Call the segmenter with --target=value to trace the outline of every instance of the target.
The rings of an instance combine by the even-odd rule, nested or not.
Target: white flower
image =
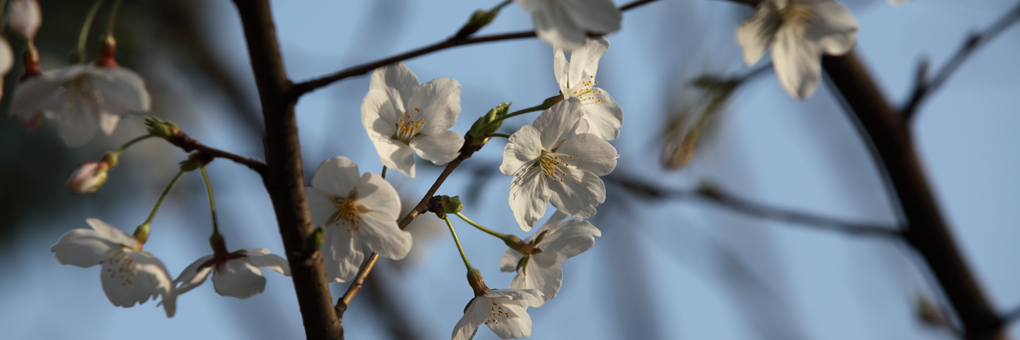
[[[3,88],[3,77],[13,68],[14,58],[13,51],[10,45],[7,40],[0,36],[0,98],[3,94],[2,86]]]
[[[383,165],[397,170],[411,178],[415,178],[415,164],[413,154],[417,153],[420,157],[439,165],[448,163],[457,157],[464,140],[459,132],[447,130],[455,124],[460,112],[460,84],[455,80],[447,78],[437,78],[427,83],[419,84],[418,79],[401,61],[376,69],[372,75],[369,92],[365,96],[362,107],[362,121]]]
[[[753,65],[762,57],[768,48],[772,47],[772,60],[775,71],[784,89],[795,99],[804,99],[810,97],[818,86],[820,74],[820,57],[823,53],[831,55],[843,55],[852,50],[856,43],[856,32],[859,26],[856,20],[846,7],[832,0],[765,0],[758,5],[753,16],[742,23],[737,31],[737,41],[743,48],[743,58],[748,65]]]
[[[494,289],[489,291],[483,296],[475,297],[465,310],[465,314],[456,325],[452,335],[452,340],[465,340],[473,338],[478,328],[484,323],[498,336],[503,339],[516,338],[523,336],[528,338],[531,334],[532,321],[526,310],[529,306],[536,307],[543,303],[541,292],[533,289]]]
[[[563,273],[560,263],[589,249],[594,245],[594,236],[601,236],[601,231],[587,221],[579,219],[564,220],[568,217],[565,213],[557,211],[547,222],[530,237],[523,241],[527,243],[534,242],[539,234],[546,233],[537,245],[541,253],[531,255],[525,267],[516,274],[509,288],[520,289],[536,289],[544,294],[542,302],[532,307],[539,307],[546,301],[555,297],[561,286]],[[501,271],[512,272],[516,270],[519,263],[523,257],[520,253],[512,249],[508,249],[504,254],[500,262]]]
[[[526,125],[509,137],[508,142],[503,151],[503,161],[499,168],[502,173],[514,176],[510,189],[509,203],[516,220],[524,231],[529,231],[546,210],[548,203],[571,216],[586,218],[593,216],[596,212],[595,206],[605,201],[605,186],[600,176],[607,175],[615,168],[618,156],[615,148],[603,139],[591,133],[574,134],[581,117],[581,100],[572,97],[556,104],[538,116],[531,127]]]
[[[29,39],[34,38],[42,22],[40,6],[36,0],[12,0],[9,6],[8,23],[10,28],[20,36]]]
[[[84,267],[102,265],[100,276],[104,292],[113,305],[127,308],[147,301],[151,295],[154,300],[157,295],[162,296],[162,304],[168,317],[172,317],[175,312],[175,303],[176,297],[171,280],[163,263],[149,253],[142,251],[142,245],[134,238],[98,219],[86,219],[92,230],[82,228],[69,231],[51,248],[60,263]]]
[[[314,224],[326,226],[322,248],[328,279],[344,282],[354,277],[364,257],[361,247],[362,242],[380,256],[397,260],[404,258],[411,249],[412,241],[410,232],[400,230],[396,221],[401,208],[401,204],[397,192],[387,181],[377,174],[365,172],[359,179],[357,164],[346,157],[336,157],[326,160],[319,166],[312,180],[312,186],[305,189]]]
[[[909,0],[888,0],[888,2],[892,5],[897,7],[905,3],[911,1]]]
[[[62,123],[57,132],[68,147],[75,147],[83,145],[93,138],[97,130],[101,130],[107,135],[111,135],[115,130],[121,116],[132,111],[140,112],[149,111],[151,104],[150,97],[143,80],[137,73],[123,68],[110,68],[91,65],[75,65],[62,69],[48,72],[21,82],[17,85],[10,112],[25,119],[43,110],[48,118],[57,119]]]
[[[584,46],[571,52],[570,61],[568,62],[563,49],[556,49],[554,53],[554,72],[564,99],[576,97],[582,100],[582,124],[578,127],[578,132],[588,131],[608,141],[616,139],[623,121],[623,114],[622,110],[605,91],[593,86],[599,84],[595,79],[599,60],[609,46],[609,41],[602,37],[588,39]]]
[[[588,33],[603,34],[614,32],[620,29],[622,13],[610,0],[514,0],[518,5],[532,14],[533,24],[539,38],[556,48],[570,50],[581,47],[585,43]]]
[[[269,253],[268,249],[262,248],[252,248],[229,253],[224,250],[222,254],[212,254],[200,258],[187,267],[174,281],[174,285],[181,284],[176,289],[176,294],[180,295],[193,289],[204,282],[212,271],[215,291],[221,295],[245,299],[249,298],[263,291],[266,281],[262,274],[260,267],[278,272],[286,276],[290,276],[290,270],[287,261],[279,256]]]

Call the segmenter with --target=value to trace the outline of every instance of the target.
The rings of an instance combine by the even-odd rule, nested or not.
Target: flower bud
[[[505,102],[500,104],[495,108],[491,109],[488,113],[477,119],[467,134],[473,137],[472,141],[476,145],[480,145],[486,138],[484,137],[495,132],[500,128],[502,121],[495,122],[490,126],[486,126],[493,122],[498,118],[508,113],[511,104]]]
[[[8,25],[15,33],[24,38],[29,39],[34,38],[42,22],[40,6],[36,0],[12,0],[8,8]]]
[[[155,117],[147,116],[145,119],[145,124],[149,133],[155,136],[165,139],[170,139],[175,137],[181,133],[177,125],[171,122],[162,120]]]
[[[455,196],[451,197],[443,196],[446,197],[443,212],[449,214],[454,214],[458,213],[462,210],[463,206],[459,198],[459,196]]]
[[[108,172],[116,163],[116,156],[110,157],[108,153],[100,162],[85,162],[70,176],[66,184],[67,189],[72,193],[79,194],[91,193],[96,191],[106,182]]]
[[[99,49],[99,57],[95,62],[95,66],[105,68],[118,68],[119,66],[115,59],[116,41],[112,35],[105,35],[101,41]]]
[[[489,289],[485,284],[483,279],[479,271],[473,268],[470,268],[467,273],[467,277],[469,284],[472,288],[476,297],[479,296],[483,296],[488,293]]]

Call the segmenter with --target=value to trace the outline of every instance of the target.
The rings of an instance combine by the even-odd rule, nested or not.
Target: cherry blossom
[[[823,53],[831,55],[843,55],[852,50],[856,43],[856,32],[859,26],[856,20],[846,7],[832,0],[765,0],[758,5],[753,16],[741,24],[736,35],[738,43],[743,47],[743,57],[748,66],[757,63],[768,49],[772,48],[772,60],[775,71],[784,89],[795,99],[804,99],[809,97],[816,91],[820,77],[820,57]]]
[[[566,220],[567,214],[557,211],[550,219],[531,236],[523,241],[530,244],[541,237],[535,246],[542,252],[529,255],[525,262],[520,262],[525,256],[511,248],[507,250],[500,261],[501,271],[508,272],[518,271],[509,288],[520,289],[535,289],[543,293],[542,302],[532,307],[539,307],[546,301],[555,297],[561,286],[563,273],[561,263],[591,248],[594,244],[594,236],[601,236],[601,231],[587,221],[580,219],[574,219]]]
[[[362,242],[372,251],[383,257],[399,260],[405,257],[412,247],[411,233],[399,229],[396,221],[401,208],[400,199],[395,189],[387,181],[377,174],[367,172],[359,177],[357,164],[346,157],[333,157],[322,162],[312,180],[312,186],[305,189],[313,220],[316,225],[325,225],[322,248],[328,279],[344,282],[354,277],[364,257],[361,247]]]
[[[594,86],[599,83],[595,80],[599,60],[608,48],[609,44],[608,40],[603,37],[589,38],[583,46],[570,52],[570,61],[568,62],[563,49],[556,49],[554,53],[554,72],[564,99],[576,97],[582,100],[582,123],[578,128],[579,132],[584,131],[594,134],[608,141],[616,139],[623,121],[623,112],[607,92],[600,88]]]
[[[29,39],[34,38],[42,22],[40,6],[36,0],[12,0],[9,5],[8,24],[11,29],[20,36]]]
[[[245,299],[249,298],[263,291],[266,281],[259,268],[264,268],[278,272],[286,276],[290,276],[290,269],[287,261],[279,256],[270,253],[268,249],[262,248],[254,248],[241,250],[228,254],[224,248],[222,252],[218,252],[200,258],[187,267],[174,281],[175,286],[180,284],[176,289],[176,294],[181,295],[201,285],[212,272],[215,291],[221,295]]]
[[[69,178],[66,184],[66,188],[72,193],[77,194],[91,193],[95,192],[104,184],[107,179],[107,174],[111,167],[109,163],[104,161],[96,162],[89,161],[82,164]]]
[[[615,6],[611,0],[514,0],[518,5],[532,14],[532,21],[539,38],[557,49],[571,50],[583,46],[589,33],[604,34],[619,31],[622,18],[622,12]]]
[[[417,78],[401,61],[375,70],[371,79],[369,92],[365,96],[362,106],[362,121],[377,151],[384,166],[397,170],[411,178],[415,177],[414,152],[437,165],[444,165],[457,157],[464,140],[459,132],[447,130],[455,124],[460,112],[460,84],[455,80],[447,78],[437,78],[420,85]]]
[[[41,111],[49,118],[61,121],[58,134],[68,147],[77,147],[83,145],[92,139],[99,130],[109,136],[114,132],[121,116],[130,112],[144,112],[150,109],[151,101],[143,79],[133,71],[118,67],[113,68],[90,65],[73,65],[63,69],[46,72],[41,75],[22,81],[17,85],[10,113],[26,119]]]
[[[529,306],[536,307],[544,303],[541,292],[534,289],[492,289],[483,295],[475,297],[468,305],[463,316],[456,325],[452,335],[452,340],[463,340],[472,339],[481,325],[485,324],[498,336],[503,339],[526,337],[530,337],[532,322],[530,316],[526,311]]]
[[[175,312],[176,295],[169,274],[161,261],[147,252],[142,251],[142,243],[118,229],[98,219],[90,218],[85,220],[93,229],[78,228],[65,233],[51,249],[60,263],[87,268],[97,265],[102,265],[100,276],[104,292],[113,305],[127,308],[147,301],[151,295],[154,300],[157,295],[163,297],[160,303],[164,308],[167,316],[172,317]]]
[[[510,189],[509,203],[517,221],[524,231],[529,231],[546,210],[548,203],[571,216],[586,218],[593,216],[596,212],[595,206],[605,201],[605,186],[600,176],[607,175],[615,168],[618,156],[615,148],[597,135],[589,133],[574,134],[582,116],[580,99],[573,97],[556,104],[538,116],[532,125],[526,125],[509,137],[508,142],[503,151],[503,160],[499,170],[506,175],[514,176]]]

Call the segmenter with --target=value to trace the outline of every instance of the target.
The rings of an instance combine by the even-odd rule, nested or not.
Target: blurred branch
[[[282,240],[290,267],[307,339],[343,339],[343,330],[340,318],[334,310],[321,254],[316,247],[306,247],[314,231],[305,193],[300,145],[295,114],[296,97],[288,96],[293,84],[288,78],[281,54],[269,0],[234,0],[240,17],[252,69],[258,90],[262,110],[265,132],[265,152],[267,168],[263,175],[264,184],[272,202]]]
[[[971,33],[963,44],[936,75],[929,82],[925,76],[918,77],[917,83],[908,103],[900,110],[905,120],[910,121],[913,117],[922,101],[933,92],[937,91],[946,81],[963,63],[970,56],[978,49],[992,40],[1012,25],[1020,20],[1020,2],[1013,9],[1007,12],[984,31]]]
[[[401,230],[405,229],[416,217],[428,211],[428,203],[448,177],[463,161],[469,158],[484,145],[472,145],[472,138],[467,136],[462,147],[459,152],[459,156],[449,163],[420,201],[412,210],[399,221],[398,225]],[[372,270],[379,257],[377,253],[373,252],[365,261],[360,268],[351,285],[345,293],[337,302],[335,307],[337,315],[342,316],[346,310],[350,302],[357,293],[361,291],[365,279]]]
[[[524,31],[519,32],[480,36],[472,38],[460,38],[454,36],[440,42],[384,59],[353,66],[328,75],[294,84],[290,92],[291,97],[297,98],[302,95],[346,78],[365,74],[377,68],[397,62],[453,47],[489,42],[537,37],[535,31]],[[619,7],[622,12],[658,0],[638,0]]]
[[[207,146],[191,138],[183,132],[180,132],[176,135],[167,139],[168,142],[184,150],[185,152],[198,151],[214,158],[219,158],[228,159],[240,164],[244,165],[261,175],[265,175],[266,165],[259,160],[253,158],[242,156]]]
[[[650,198],[665,199],[687,199],[696,198],[713,204],[719,207],[749,216],[800,225],[816,229],[839,232],[854,236],[874,236],[895,239],[902,237],[901,232],[897,226],[847,222],[836,219],[803,212],[788,210],[781,208],[751,201],[728,193],[714,186],[704,185],[694,190],[663,188],[615,173],[603,178],[607,183],[614,183],[626,190],[638,195]]]
[[[1020,317],[1020,307],[1016,307],[1014,308],[1003,315],[1002,318],[1006,323],[1011,323],[1017,321]]]

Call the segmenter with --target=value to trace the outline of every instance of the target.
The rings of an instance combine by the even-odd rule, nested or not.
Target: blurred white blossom
[[[584,46],[588,33],[605,34],[619,30],[622,17],[621,11],[615,6],[611,0],[514,0],[518,5],[532,14],[533,24],[539,38],[557,49],[571,50]]]
[[[564,212],[556,211],[550,219],[531,236],[524,240],[525,244],[535,242],[539,235],[543,235],[536,246],[542,252],[530,255],[523,267],[519,268],[520,263],[524,256],[520,253],[512,249],[508,249],[504,254],[500,262],[501,271],[506,272],[518,271],[509,288],[518,289],[535,289],[543,293],[543,300],[531,307],[539,307],[546,301],[555,297],[562,284],[562,272],[561,263],[591,248],[595,244],[594,236],[601,236],[601,231],[587,221],[580,219],[565,220],[568,216]]]
[[[263,291],[266,281],[259,268],[264,268],[278,272],[286,276],[290,276],[290,269],[287,261],[279,256],[272,254],[266,248],[250,248],[230,253],[226,252],[208,255],[200,258],[187,267],[173,282],[175,286],[179,285],[176,289],[176,294],[181,295],[195,288],[204,282],[211,272],[215,291],[221,295],[247,299]]]
[[[483,296],[475,297],[468,305],[463,316],[456,325],[452,335],[452,340],[463,340],[472,339],[481,325],[485,324],[498,336],[503,339],[526,337],[530,337],[532,322],[530,316],[526,311],[529,306],[536,307],[544,302],[542,298],[542,293],[534,289],[494,289],[489,291]]]
[[[599,83],[595,80],[599,60],[609,47],[609,41],[603,37],[589,38],[583,46],[570,52],[570,61],[568,62],[563,49],[556,49],[554,53],[554,72],[562,94],[564,98],[577,97],[582,101],[582,123],[578,128],[579,132],[586,131],[594,134],[608,141],[616,139],[619,134],[619,128],[623,122],[623,114],[622,110],[606,91],[594,86]]]

